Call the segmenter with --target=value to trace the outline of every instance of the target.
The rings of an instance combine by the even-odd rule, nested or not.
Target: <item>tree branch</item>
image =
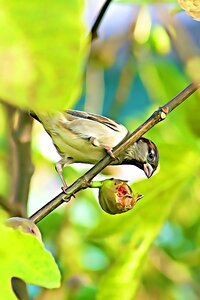
[[[99,26],[106,11],[108,7],[112,0],[106,0],[99,13],[92,27],[91,32],[91,40],[93,40],[97,38],[97,31]]]
[[[14,155],[15,153],[14,162],[15,166],[14,170],[13,179],[13,191],[12,200],[13,204],[20,208],[22,216],[26,216],[27,203],[30,184],[30,181],[34,170],[31,159],[31,137],[32,125],[33,121],[28,114],[28,113],[20,110],[18,113],[18,117],[16,126],[13,129],[12,135],[13,139]]]
[[[6,204],[11,207],[11,211],[13,207],[12,202],[13,189],[14,185],[13,183],[14,165],[14,157],[15,155],[14,150],[12,132],[13,134],[13,129],[14,117],[16,113],[17,108],[7,103],[1,99],[0,100],[0,101],[3,106],[4,111],[6,118],[6,138],[7,150],[6,169],[9,176],[8,186],[10,187],[8,191],[8,196],[6,200],[7,203]]]
[[[118,145],[117,145],[113,151],[114,156],[117,157],[124,151],[132,144],[155,125],[161,121],[165,119],[166,115],[174,109],[183,102],[200,87],[200,83],[193,83],[188,86],[171,100],[161,107],[156,111],[140,126],[134,131],[130,134],[131,135]],[[110,164],[113,158],[107,155],[93,167],[82,176],[75,181],[66,191],[66,193],[62,192],[44,206],[29,218],[31,220],[35,223],[39,222],[42,219],[46,216],[52,211],[59,206],[64,202],[69,202],[71,197],[76,193],[82,189],[87,188],[91,180],[101,171],[108,165]]]
[[[0,207],[4,209],[5,211],[9,213],[10,216],[21,216],[21,210],[18,206],[10,204],[9,199],[7,199],[0,195]]]

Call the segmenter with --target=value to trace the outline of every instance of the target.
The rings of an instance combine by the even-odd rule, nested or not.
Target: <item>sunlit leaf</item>
[[[80,94],[81,81],[83,70],[83,64],[86,53],[86,32],[83,20],[83,1],[79,0],[71,1],[51,1],[50,5],[44,2],[38,0],[30,2],[25,0],[15,1],[2,1],[0,3],[0,27],[5,29],[0,31],[0,96],[5,100],[25,108],[54,109],[59,109],[71,106]]]
[[[1,252],[0,261],[1,268],[0,279],[1,286],[0,291],[0,299],[4,299],[15,300],[17,299],[13,292],[11,288],[11,278],[16,277],[21,279],[28,283],[42,286],[48,288],[54,288],[59,287],[60,283],[60,273],[58,268],[53,258],[49,252],[45,250],[43,244],[33,235],[24,233],[17,229],[10,228],[6,226],[1,224],[0,227],[0,254]]]

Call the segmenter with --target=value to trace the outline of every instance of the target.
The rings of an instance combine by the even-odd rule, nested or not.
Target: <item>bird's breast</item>
[[[73,138],[73,140],[66,140],[57,135],[52,137],[55,146],[59,154],[63,157],[72,157],[74,161],[75,162],[79,162],[86,163],[95,164],[106,155],[106,154],[105,150],[101,147],[97,147],[92,144],[89,140],[85,140],[81,138]]]

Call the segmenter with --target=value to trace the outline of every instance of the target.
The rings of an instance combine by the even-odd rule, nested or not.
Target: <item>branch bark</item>
[[[28,113],[23,111],[19,111],[18,120],[17,124],[13,131],[13,139],[15,143],[15,147],[17,159],[16,174],[17,172],[16,185],[19,188],[16,188],[14,198],[14,202],[22,202],[26,206],[30,181],[32,175],[34,170],[31,159],[31,135],[33,120]]]
[[[31,162],[31,135],[32,123],[33,121],[27,113],[18,109],[17,107],[13,105],[8,103],[2,99],[0,99],[1,104],[2,103],[6,116],[7,133],[7,137],[8,157],[6,163],[6,168],[8,172],[9,178],[9,184],[8,182],[9,189],[9,193],[7,198],[3,200],[1,196],[0,201],[0,205],[6,209],[11,215],[25,216],[27,215],[26,211],[29,188],[30,184],[30,180],[33,173],[33,166]]]
[[[25,217],[26,215],[28,197],[30,182],[34,169],[31,159],[31,137],[32,125],[33,121],[28,114],[28,113],[20,110],[18,113],[18,117],[16,126],[13,129],[12,135],[13,139],[14,155],[14,165],[13,184],[13,188],[12,203],[21,210],[21,215]]]
[[[17,108],[7,103],[1,99],[0,99],[6,118],[6,133],[7,153],[8,153],[6,161],[6,168],[8,175],[8,185],[10,188],[8,191],[8,196],[5,203],[8,207],[9,205],[11,209],[7,210],[9,211],[12,210],[12,199],[14,184],[13,184],[14,164],[14,160],[15,152],[14,154],[13,136],[12,138],[13,133],[13,129],[14,117],[16,113]]]
[[[21,216],[21,209],[19,209],[19,207],[15,205],[12,205],[9,200],[10,200],[9,198],[5,198],[2,196],[0,196],[0,207],[4,209],[5,211],[9,213],[10,216]]]
[[[161,121],[164,120],[168,113],[169,113],[182,103],[192,94],[198,89],[200,88],[200,83],[192,83],[188,86],[172,99],[153,113],[147,120],[134,131],[130,134],[131,135],[118,145],[117,145],[113,151],[114,156],[116,157],[125,150],[145,133],[149,130],[155,125]],[[82,176],[75,181],[66,191],[66,193],[62,192],[44,206],[29,218],[29,219],[35,223],[39,222],[41,220],[64,202],[69,202],[71,197],[79,191],[88,187],[91,180],[108,165],[110,164],[113,158],[107,155],[87,172]]]

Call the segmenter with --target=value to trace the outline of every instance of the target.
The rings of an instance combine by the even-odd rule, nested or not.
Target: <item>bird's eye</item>
[[[149,163],[150,161],[150,163],[154,161],[154,154],[151,152],[149,153],[147,159]]]

